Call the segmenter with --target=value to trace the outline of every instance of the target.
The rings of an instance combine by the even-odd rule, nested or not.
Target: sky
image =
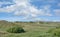
[[[55,21],[60,22],[60,0],[0,0],[0,20],[14,21],[52,21],[57,22]]]

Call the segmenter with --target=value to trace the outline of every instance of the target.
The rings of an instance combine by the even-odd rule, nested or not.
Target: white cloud
[[[15,3],[9,2],[0,2],[0,7],[2,7],[2,5],[14,4]]]
[[[8,12],[8,13],[13,11],[14,7],[14,5],[11,4],[14,4],[15,3],[9,2],[0,2],[0,12]],[[5,6],[5,7],[2,5],[7,5],[10,4],[12,5],[9,6]],[[3,6],[3,7],[2,8],[2,6]]]
[[[54,11],[56,16],[60,16],[60,9],[54,9],[56,10],[52,10]]]
[[[56,4],[60,7],[60,3]]]
[[[60,22],[60,20],[53,20],[53,22]]]
[[[13,4],[10,2],[0,2],[0,5],[7,4]]]
[[[31,15],[32,18],[36,18],[38,15],[43,16],[52,16],[50,12],[50,5],[43,6],[45,7],[41,9],[36,9],[38,8],[34,6],[29,3],[31,1],[29,0],[14,0],[15,4],[13,5],[2,8],[0,8],[0,12],[6,12],[10,13],[13,12],[15,14],[13,15],[20,16],[24,16],[24,18],[30,18]]]

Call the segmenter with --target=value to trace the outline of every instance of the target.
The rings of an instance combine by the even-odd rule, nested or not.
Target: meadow
[[[50,33],[47,32],[51,29],[54,29],[58,27],[60,27],[60,22],[12,22],[4,21],[0,21],[0,37],[57,37],[59,36],[54,36]],[[10,33],[6,31],[8,29],[6,28],[12,27],[17,25],[20,26],[24,27],[22,28],[27,32],[21,33]]]

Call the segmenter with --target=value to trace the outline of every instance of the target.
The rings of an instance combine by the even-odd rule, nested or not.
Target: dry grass
[[[41,35],[49,35],[45,33],[50,29],[55,28],[59,26],[60,26],[60,23],[38,23],[40,24],[36,23],[25,23],[27,22],[23,23],[14,23],[16,22],[12,23],[11,22],[7,22],[3,23],[5,22],[0,22],[0,34],[1,36],[0,37],[39,37]],[[6,32],[6,29],[12,26],[17,26],[15,25],[22,26],[23,27],[26,32],[27,33],[18,33],[20,34],[10,33]]]

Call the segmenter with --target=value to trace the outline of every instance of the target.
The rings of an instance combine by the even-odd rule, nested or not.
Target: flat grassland
[[[53,29],[60,26],[60,23],[58,22],[12,22],[14,23],[5,21],[0,21],[0,37],[54,37],[50,34],[46,32],[48,32],[48,30]],[[6,29],[12,26],[16,26],[14,25],[22,26],[26,32],[24,33],[10,33],[6,32]]]

